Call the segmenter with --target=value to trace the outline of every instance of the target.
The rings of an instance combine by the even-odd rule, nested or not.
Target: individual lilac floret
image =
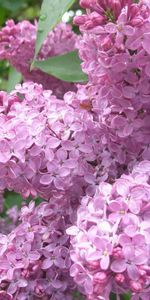
[[[79,286],[82,292],[86,295],[89,300],[103,299],[108,300],[110,295],[111,291],[118,295],[118,300],[120,294],[132,292],[132,300],[147,299],[145,295],[149,295],[150,277],[150,262],[149,258],[150,244],[150,161],[143,161],[138,166],[137,164],[130,175],[123,175],[112,185],[104,182],[100,184],[94,197],[84,197],[77,213],[77,220],[76,225],[67,229],[67,233],[72,236],[70,253],[73,264],[70,271],[71,275]]]
[[[0,300],[13,300],[13,298],[11,294],[9,294],[3,290],[1,290],[0,293]]]
[[[9,20],[4,28],[0,32],[0,59],[6,59],[22,74],[25,81],[31,81],[36,82],[42,84],[45,89],[51,89],[58,97],[62,97],[65,92],[69,90],[75,90],[75,86],[73,84],[64,82],[53,77],[37,69],[30,72],[30,66],[34,56],[35,46],[36,37],[37,25],[38,24],[34,25],[28,21],[23,21],[15,24],[13,20]],[[66,53],[75,49],[75,43],[77,39],[77,35],[73,32],[71,26],[64,23],[57,25],[54,30],[50,32],[43,45],[38,57],[39,60],[44,59]]]

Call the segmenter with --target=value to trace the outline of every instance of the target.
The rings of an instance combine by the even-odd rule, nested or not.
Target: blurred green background
[[[0,28],[2,28],[5,24],[5,22],[9,19],[13,19],[17,22],[22,20],[25,19],[32,21],[39,16],[41,3],[42,3],[42,0],[0,0]],[[9,71],[9,65],[7,61],[0,61],[0,90],[6,90],[7,88],[7,82]]]
[[[26,20],[30,20],[32,22],[39,17],[40,13],[41,3],[42,5],[42,0],[0,0],[0,27],[1,29],[4,25],[5,27],[5,23],[8,19],[12,19],[16,22],[26,19]],[[10,71],[10,67],[8,62],[6,61],[0,61],[0,90],[10,90],[8,87],[8,79]],[[79,1],[77,0],[75,4],[70,12],[70,14],[65,14],[64,17],[63,21],[70,22],[72,22],[73,17],[76,12],[79,13]],[[75,31],[78,28],[74,28]]]

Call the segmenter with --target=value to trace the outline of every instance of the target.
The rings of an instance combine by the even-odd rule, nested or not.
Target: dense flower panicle
[[[117,164],[118,163],[127,167],[137,160],[146,159],[150,159],[149,144],[149,134],[150,90],[149,66],[150,54],[150,41],[149,37],[150,33],[150,21],[149,23],[150,8],[149,1],[141,1],[137,4],[132,1],[80,1],[83,6],[90,9],[87,14],[80,17],[75,17],[75,23],[81,24],[80,28],[83,34],[77,46],[79,49],[80,56],[83,61],[82,65],[83,71],[87,73],[89,77],[89,81],[88,85],[79,87],[77,92],[74,97],[79,98],[79,101],[87,101],[90,105],[90,110],[95,113],[95,118],[99,120],[102,132],[101,140],[104,146],[115,159]],[[108,19],[105,12],[105,21],[97,22],[98,18],[102,18],[106,6],[108,12],[112,13],[120,2],[120,8],[114,19]],[[99,5],[102,9],[98,9]]]
[[[150,206],[149,202],[150,198],[150,161],[143,161],[135,167],[130,175],[123,175],[112,185],[105,183],[101,183],[94,197],[84,197],[77,213],[77,224],[67,229],[67,233],[72,236],[72,246],[70,253],[73,263],[71,270],[71,275],[84,293],[88,295],[88,299],[103,299],[108,300],[111,291],[117,294],[132,292],[132,299],[148,299],[145,295],[149,295],[150,275],[150,262],[149,258],[150,244]]]
[[[86,15],[78,16],[74,18],[75,22],[79,25],[85,24],[86,28],[90,29],[98,25],[105,24],[109,21],[115,21],[118,17],[119,16],[121,11],[125,6],[129,9],[133,1],[131,0],[85,0],[80,0],[80,5],[85,9],[90,10],[91,14],[91,16]]]
[[[8,235],[8,236],[0,234],[0,267],[1,271],[0,280],[0,287],[11,296],[11,295],[17,300],[36,299],[71,300],[72,298],[72,292],[75,288],[75,285],[69,275],[70,260],[68,247],[69,243],[69,238],[65,232],[70,223],[70,211],[71,207],[68,206],[68,201],[63,200],[64,206],[62,207],[57,198],[52,200],[53,204],[43,202],[43,203],[36,207],[34,202],[30,202],[29,206],[24,206],[21,211],[21,224]]]
[[[42,84],[45,89],[51,89],[58,97],[62,97],[64,93],[70,90],[75,90],[75,86],[73,84],[64,82],[53,77],[37,69],[30,71],[30,66],[34,56],[36,37],[37,25],[34,25],[28,21],[23,21],[15,24],[13,20],[9,20],[4,28],[0,32],[0,59],[5,59],[9,61],[19,72],[21,72],[25,81],[32,81],[37,83]],[[72,31],[71,26],[64,23],[60,23],[52,32],[51,31],[43,44],[38,57],[39,60],[46,59],[50,57],[66,53],[75,49],[75,43],[78,38],[76,34]]]
[[[149,13],[150,7],[145,4],[145,9],[149,10],[144,15],[143,10],[144,4],[140,3],[139,5],[135,4],[136,9],[138,10],[137,15],[141,16],[141,22],[138,26],[131,20],[136,16],[128,16],[128,11],[126,7],[122,9],[120,14],[116,21],[100,25],[94,23],[94,27],[89,29],[85,27],[85,21],[80,28],[83,33],[83,37],[77,45],[78,46],[80,55],[83,61],[82,68],[89,76],[90,80],[94,83],[103,83],[113,85],[118,83],[124,81],[124,86],[128,85],[136,85],[136,78],[139,79],[144,75],[142,71],[145,71],[145,66],[148,61],[149,53],[150,55],[149,44]],[[95,18],[92,13],[86,15],[90,20]],[[139,60],[139,55],[142,55],[142,61]],[[130,82],[130,78],[133,80]],[[127,83],[129,79],[129,84]]]
[[[66,99],[62,101],[53,96],[51,91],[44,91],[40,85],[25,82],[22,86],[18,85],[15,90],[9,95],[3,92],[1,94],[1,107],[0,126],[1,130],[0,137],[0,147],[1,151],[0,156],[0,189],[3,190],[6,188],[20,193],[26,198],[30,195],[34,197],[38,194],[42,197],[48,200],[51,194],[55,191],[65,191],[74,186],[76,181],[81,188],[85,187],[89,184],[95,185],[96,176],[95,169],[95,160],[101,146],[99,142],[99,123],[93,121],[93,115],[84,109],[77,109],[68,104]]]
[[[105,181],[109,177],[115,178],[120,176],[125,170],[130,170],[137,160],[150,159],[149,136],[150,125],[148,120],[150,116],[149,101],[149,96],[145,98],[145,103],[140,103],[140,100],[136,103],[127,99],[123,102],[120,96],[120,100],[116,99],[116,103],[110,105],[106,97],[102,98],[101,97],[98,85],[89,84],[85,86],[78,86],[78,90],[77,93],[71,92],[66,94],[65,98],[69,99],[69,103],[75,107],[84,109],[91,113],[95,122],[99,128],[99,144],[101,144],[100,150],[96,157],[97,167],[100,167],[101,177],[104,169],[106,173]]]

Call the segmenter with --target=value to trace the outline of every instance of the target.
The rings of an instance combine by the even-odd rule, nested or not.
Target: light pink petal
[[[84,284],[85,292],[88,294],[92,294],[93,290],[93,284],[91,278],[87,277],[85,280]]]
[[[54,264],[60,268],[61,269],[65,267],[65,265],[64,261],[61,257],[57,257],[57,258],[58,259],[54,260]]]
[[[53,181],[53,177],[49,174],[45,174],[44,176],[43,174],[40,180],[40,183],[44,185],[48,185]]]
[[[99,260],[102,256],[101,252],[99,251],[98,251],[94,250],[96,251],[91,251],[87,252],[86,257],[86,258],[88,261],[92,261]]]
[[[133,130],[133,126],[130,124],[125,124],[127,125],[123,128],[123,132],[121,136],[120,134],[121,137],[126,137],[132,134]]]
[[[132,36],[134,34],[135,30],[134,28],[128,25],[125,25],[123,30],[124,34],[126,34],[128,36]]]
[[[94,239],[94,245],[95,245],[97,249],[101,250],[105,250],[106,248],[106,243],[107,243],[106,239],[102,238],[103,237],[96,236]]]
[[[123,88],[123,94],[125,98],[132,99],[135,97],[135,89],[134,88],[130,86],[127,86]]]
[[[8,162],[11,156],[10,153],[4,152],[0,152],[0,161],[1,163],[5,163]]]
[[[29,253],[28,258],[32,261],[34,261],[39,260],[39,259],[41,255],[37,252],[39,251],[33,251]]]
[[[138,39],[135,39],[131,38],[129,42],[128,39],[126,45],[129,49],[133,50],[137,50],[141,45],[141,40],[142,42],[141,37],[142,36],[138,37],[136,38]]]
[[[61,169],[60,167],[59,174],[60,177],[65,177],[69,175],[70,173],[70,169],[63,167]]]
[[[142,234],[138,233],[140,234],[135,234],[135,236],[133,238],[133,243],[138,246],[141,246],[139,245],[143,246],[145,242],[145,238]]]
[[[139,279],[139,272],[137,267],[133,265],[128,265],[127,270],[129,278],[136,281],[137,280]]]
[[[150,63],[147,63],[145,69],[145,71],[146,75],[150,77]]]
[[[49,258],[48,258],[44,260],[41,267],[43,270],[47,270],[48,269],[53,265],[53,261]]]
[[[111,201],[109,204],[109,209],[114,212],[118,212],[117,211],[121,210],[121,206],[119,202],[120,201]]]
[[[119,259],[121,260],[116,260],[112,262],[111,266],[111,270],[116,273],[120,273],[125,271],[126,269],[126,261],[123,259]]]
[[[9,286],[7,291],[12,294],[14,294],[16,291],[18,287],[17,288],[17,284],[12,282]],[[5,298],[1,299],[4,300]],[[7,299],[8,298],[6,298],[6,299]],[[13,298],[12,297],[12,299],[13,299]]]
[[[123,252],[126,259],[129,260],[133,258],[134,257],[134,253],[135,251],[133,246],[131,245],[125,245],[123,248]]]
[[[117,191],[119,195],[124,196],[126,196],[128,194],[129,190],[129,181],[124,179],[118,179],[115,185]]]
[[[54,159],[54,153],[48,146],[45,150],[45,155],[48,160],[51,161]]]
[[[74,235],[72,236],[76,235],[75,236],[78,234],[79,230],[79,228],[75,226],[73,226],[69,227],[66,231],[66,233],[69,235]]]
[[[64,167],[72,169],[76,168],[78,164],[76,159],[67,159],[64,163]]]
[[[72,277],[76,276],[79,272],[82,273],[86,272],[85,271],[84,266],[83,268],[82,264],[78,263],[74,263],[71,267],[70,270],[70,274]]]
[[[19,279],[18,286],[21,287],[26,287],[28,285],[28,281],[24,279]]]
[[[68,155],[66,150],[62,149],[58,149],[56,153],[56,155],[58,159],[63,161],[67,159],[67,155]]]
[[[138,214],[140,212],[141,206],[139,201],[135,199],[136,200],[132,200],[132,198],[129,203],[129,207],[130,211],[134,214]]]
[[[70,150],[74,149],[74,145],[72,141],[62,141],[62,145],[63,149],[70,151]]]
[[[103,270],[107,270],[109,266],[110,260],[109,255],[107,255],[105,256],[104,254],[100,262],[100,265]]]
[[[50,138],[49,138],[48,142],[48,146],[53,149],[57,148],[60,144],[61,142],[58,138],[52,137]]]
[[[52,286],[56,289],[60,289],[63,285],[62,281],[60,281],[55,279],[52,283]]]
[[[130,226],[126,226],[124,229],[124,231],[129,237],[133,237],[135,234],[137,230],[137,226],[133,225],[128,225]]]
[[[81,144],[79,148],[80,151],[84,153],[91,153],[93,150],[91,146],[90,148],[90,146],[85,144]]]
[[[13,268],[9,268],[7,272],[7,276],[8,280],[12,281],[11,280],[13,279],[14,273],[14,269]]]
[[[150,33],[145,33],[144,36],[143,42],[142,42],[144,50],[149,54],[150,54]]]
[[[111,23],[107,23],[105,26],[105,30],[109,33],[116,33],[117,29],[117,28],[116,24],[109,22]]]
[[[142,253],[142,254],[135,257],[135,262],[137,265],[141,265],[147,263],[148,259],[148,257],[147,253]]]

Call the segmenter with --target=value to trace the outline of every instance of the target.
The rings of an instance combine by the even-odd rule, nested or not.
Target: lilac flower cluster
[[[0,267],[1,271],[0,276],[0,280],[1,288],[5,289],[7,295],[13,295],[14,299],[18,300],[35,299],[70,300],[72,299],[72,292],[75,287],[73,281],[69,275],[69,268],[71,264],[68,247],[69,243],[67,234],[65,234],[66,227],[70,222],[70,207],[68,210],[68,201],[63,207],[57,204],[58,198],[54,199],[52,204],[44,202],[36,208],[34,202],[30,202],[29,206],[24,206],[21,211],[21,224],[7,236],[2,234],[0,236]]]
[[[70,90],[75,90],[75,86],[73,84],[64,82],[53,77],[39,70],[33,69],[35,70],[30,71],[30,66],[34,56],[36,37],[37,28],[37,24],[34,25],[28,21],[23,21],[17,24],[15,24],[13,20],[9,20],[4,28],[0,32],[0,59],[6,59],[22,74],[25,81],[32,81],[43,85],[44,88],[53,90],[58,97],[62,97],[64,93]],[[61,23],[51,32],[48,35],[42,46],[41,50],[38,57],[39,60],[48,59],[49,57],[64,54],[75,49],[75,43],[78,38],[76,34],[72,31],[71,26],[64,23]]]
[[[67,233],[73,236],[71,243],[72,245],[70,252],[71,257],[74,263],[71,268],[71,276],[75,278],[76,283],[81,287],[81,291],[87,295],[87,299],[91,300],[102,299],[109,300],[111,290],[116,294],[121,294],[132,291],[132,300],[139,299],[149,299],[150,287],[150,268],[149,261],[150,239],[150,165],[150,161],[143,161],[133,169],[132,175],[122,175],[121,178],[117,179],[113,185],[105,182],[101,183],[98,188],[94,197],[85,196],[82,200],[82,202],[77,214],[77,223],[68,229]]]
[[[83,60],[82,67],[89,77],[89,81],[88,85],[78,89],[78,93],[81,100],[90,102],[91,109],[96,115],[101,125],[102,133],[102,142],[104,146],[115,159],[117,163],[127,166],[131,162],[141,159],[150,159],[149,138],[149,132],[150,128],[149,124],[150,100],[149,102],[150,88],[150,74],[149,70],[150,52],[150,22],[149,24],[150,8],[149,1],[141,1],[137,4],[132,1],[88,1],[84,0],[80,2],[83,7],[88,9],[88,13],[79,17],[75,17],[75,23],[80,25],[80,29],[83,35],[77,46],[78,46],[81,59]]]
[[[0,299],[13,300],[72,300],[74,291],[78,289],[87,300],[109,300],[112,291],[120,299],[120,294],[131,293],[132,300],[150,300],[150,158],[150,142],[149,138],[150,126],[150,70],[150,7],[149,0],[141,0],[138,4],[131,0],[81,0],[80,4],[86,11],[84,15],[75,18],[75,23],[80,26],[81,36],[77,38],[68,25],[60,24],[48,36],[39,54],[39,60],[75,49],[75,43],[81,57],[83,71],[88,74],[89,82],[85,85],[77,85],[76,90],[72,92],[72,86],[57,80],[37,70],[29,71],[29,66],[34,54],[36,26],[24,21],[16,25],[10,20],[0,33],[0,58],[6,59],[22,73],[25,80],[33,81],[17,85],[15,90],[10,93],[0,92],[0,199],[5,189],[17,191],[24,198],[41,196],[45,201],[36,207],[32,200],[27,207],[23,205],[20,213],[13,207],[7,215],[14,220],[14,226],[8,235],[6,231],[0,234]]]
[[[25,198],[30,196],[34,197],[38,195],[48,200],[52,194],[58,191],[67,191],[78,183],[79,188],[78,192],[83,189],[89,184],[94,185],[96,178],[96,174],[94,166],[96,155],[101,146],[99,142],[99,124],[93,121],[93,117],[89,114],[87,110],[74,108],[65,101],[59,100],[53,95],[51,91],[43,90],[42,86],[31,83],[24,83],[22,86],[18,85],[15,90],[9,96],[6,92],[1,92],[0,97],[0,104],[1,113],[0,124],[1,128],[0,139],[0,190],[8,189],[13,190],[21,194]],[[66,99],[69,99],[67,94]]]

